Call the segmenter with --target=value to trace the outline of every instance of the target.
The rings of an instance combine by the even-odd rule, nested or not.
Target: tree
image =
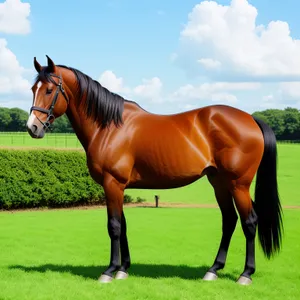
[[[262,112],[255,112],[251,115],[263,121],[268,124],[270,124],[270,123],[267,116],[263,114],[265,113]]]
[[[288,107],[284,111],[284,125],[285,129],[284,133],[285,139],[300,139],[300,113],[297,109]]]
[[[28,118],[28,113],[21,109],[17,108],[14,108],[10,109],[10,115],[12,120],[11,121],[8,126],[8,131],[13,131],[11,132],[18,131],[26,131],[26,125]]]
[[[29,115],[27,112],[19,108],[10,108],[0,107],[0,131],[5,132],[23,132],[27,131],[26,125]],[[53,129],[52,132],[57,133],[70,133],[74,132],[72,127],[66,115],[64,115],[57,119],[56,119],[52,126]]]
[[[269,109],[265,111],[265,113],[269,121],[270,125],[273,129],[276,136],[281,137],[283,134],[285,129],[284,124],[284,113],[282,110],[276,109]]]
[[[9,125],[12,121],[12,118],[10,114],[10,110],[9,108],[1,107],[0,110],[0,131],[7,131]]]
[[[66,115],[65,114],[59,118],[56,119],[53,124],[53,128],[52,132],[57,133],[72,133],[73,131],[73,129]]]
[[[252,115],[264,121],[271,127],[275,134],[278,140],[296,140],[300,139],[300,111],[295,108],[288,107],[284,110],[274,109],[268,109],[264,111],[254,112]]]

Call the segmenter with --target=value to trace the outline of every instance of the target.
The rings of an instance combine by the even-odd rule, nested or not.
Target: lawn
[[[43,139],[35,139],[31,138],[29,134],[26,132],[13,133],[7,132],[0,132],[0,147],[22,147],[26,148],[30,147],[47,148],[61,148],[65,149],[69,148],[82,149],[81,145],[75,134],[47,133]]]
[[[300,299],[300,273],[299,269],[300,253],[299,233],[300,223],[300,210],[285,210],[285,234],[283,252],[273,260],[268,261],[263,257],[261,249],[257,246],[257,271],[253,278],[253,284],[247,287],[238,285],[234,282],[242,271],[244,264],[245,241],[239,224],[233,238],[225,270],[220,273],[219,279],[215,282],[205,282],[201,280],[209,265],[213,262],[218,246],[221,234],[221,218],[219,210],[214,208],[128,208],[124,209],[128,222],[128,233],[132,259],[132,265],[129,278],[124,281],[115,281],[106,285],[98,284],[97,279],[109,260],[109,241],[106,229],[106,213],[104,209],[88,210],[33,211],[29,212],[0,213],[0,224],[1,256],[0,263],[0,299],[36,299],[123,299],[223,299]]]

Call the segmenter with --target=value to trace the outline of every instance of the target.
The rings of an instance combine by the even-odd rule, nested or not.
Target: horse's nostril
[[[37,130],[39,128],[35,125],[32,125],[32,131],[34,134]]]

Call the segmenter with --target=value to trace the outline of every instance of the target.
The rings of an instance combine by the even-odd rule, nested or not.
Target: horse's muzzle
[[[32,138],[43,138],[45,134],[44,126],[39,122],[38,121],[32,114],[27,123],[27,130],[29,134]]]

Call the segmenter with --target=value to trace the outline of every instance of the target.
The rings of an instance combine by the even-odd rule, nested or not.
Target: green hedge
[[[86,164],[86,157],[84,152],[76,151],[35,150],[34,150],[0,150],[0,209],[32,208],[37,207],[66,207],[82,205],[101,204],[105,204],[105,197],[102,187],[94,182],[90,176]],[[124,203],[134,201],[130,196],[125,195]]]

